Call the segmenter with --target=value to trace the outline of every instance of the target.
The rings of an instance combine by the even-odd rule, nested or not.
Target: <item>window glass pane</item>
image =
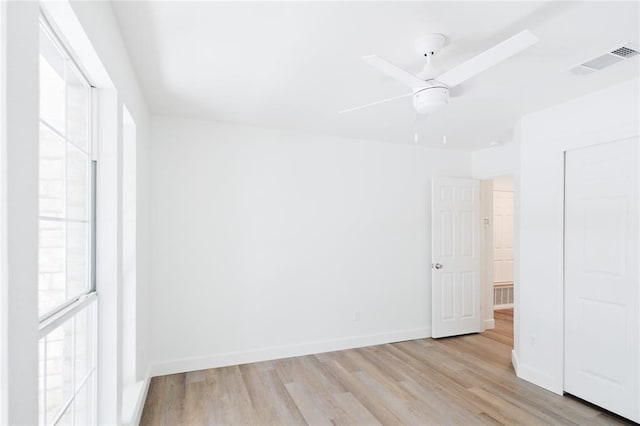
[[[88,151],[89,91],[89,89],[83,81],[72,67],[67,66],[66,76],[67,80],[66,97],[67,136],[71,142],[86,152]]]
[[[95,370],[95,342],[94,338],[95,310],[95,305],[93,304],[76,315],[76,335],[75,358],[75,370],[77,385],[76,387],[80,386],[83,380]]]
[[[91,262],[90,242],[91,234],[91,164],[89,136],[90,87],[70,60],[66,59],[48,32],[41,25],[40,38],[41,62],[40,99],[39,204],[41,231],[39,290],[39,312],[41,316],[49,313],[90,290]],[[45,221],[56,218],[63,225],[57,225],[58,232],[52,233],[54,225]]]
[[[63,413],[62,418],[72,420],[78,425],[93,424],[95,412],[96,357],[95,350],[96,316],[96,305],[94,301],[40,340],[40,424],[52,424],[60,415],[69,401],[73,401],[71,406]]]
[[[65,62],[64,58],[49,37],[45,30],[41,28],[40,33],[39,81],[40,85],[40,118],[59,131],[64,133],[65,129]]]
[[[66,186],[67,208],[67,218],[72,219],[80,219],[85,220],[89,219],[88,215],[89,187],[89,159],[87,155],[71,144],[67,144],[66,171]]]
[[[66,298],[66,253],[65,241],[66,235],[66,224],[63,222],[40,219],[39,224],[39,256],[38,260],[39,266],[39,314],[41,315],[50,311],[64,302]]]
[[[55,424],[55,425],[60,426],[70,426],[74,424],[73,422],[74,408],[74,402],[72,402],[67,408],[63,415],[62,416]]]
[[[40,128],[39,155],[39,208],[41,216],[56,217],[63,217],[65,213],[65,141],[60,137],[41,124]]]
[[[95,424],[94,415],[92,414],[96,411],[94,409],[95,404],[94,393],[95,371],[88,378],[77,394],[75,401],[75,424],[80,425],[88,425]]]
[[[73,342],[73,318],[72,318],[52,332],[46,338],[46,400],[47,404],[46,409],[46,414],[47,424],[51,424],[62,411],[66,402],[74,395],[73,358],[74,353]]]
[[[66,268],[66,277],[67,289],[66,298],[67,300],[88,292],[89,280],[89,247],[88,224],[84,223],[69,222],[67,225]]]
[[[39,375],[38,379],[39,387],[39,420],[40,418],[39,424],[44,424],[45,418],[45,407],[46,403],[44,397],[45,394],[44,391],[46,387],[45,384],[45,379],[46,371],[44,367],[45,361],[46,359],[44,349],[45,351],[45,339],[40,339],[39,344]]]

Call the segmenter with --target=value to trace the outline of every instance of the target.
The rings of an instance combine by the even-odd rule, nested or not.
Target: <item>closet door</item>
[[[566,152],[565,208],[565,391],[635,421],[640,422],[640,360],[639,221],[638,203],[640,187],[638,137],[628,140],[608,143]]]

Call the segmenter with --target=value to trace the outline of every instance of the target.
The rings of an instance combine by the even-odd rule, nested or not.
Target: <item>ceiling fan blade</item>
[[[473,77],[491,67],[503,61],[525,49],[538,42],[539,40],[536,36],[527,30],[525,30],[481,53],[471,59],[436,77],[436,80],[450,87],[453,87]]]
[[[409,87],[413,89],[425,87],[426,85],[425,81],[395,65],[383,58],[376,55],[370,55],[361,58],[366,62],[375,68]]]
[[[361,109],[380,104],[388,102],[406,97],[413,96],[413,93],[408,93],[401,95],[397,96],[374,102],[359,106],[350,108],[340,111],[339,110],[339,114],[345,113]]]

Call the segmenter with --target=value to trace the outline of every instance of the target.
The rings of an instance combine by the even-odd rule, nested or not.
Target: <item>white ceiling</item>
[[[508,141],[519,115],[640,75],[640,59],[636,57],[585,77],[568,73],[569,67],[627,42],[640,43],[640,2],[595,2],[241,2],[113,2],[129,53],[153,114],[207,119],[401,143],[414,143],[414,130],[419,129],[419,144],[442,147],[442,135],[447,135],[447,148],[474,149],[488,146],[492,141]],[[415,73],[422,68],[422,59],[414,52],[414,38],[433,31],[445,34],[449,43],[436,58],[438,68],[446,70],[526,28],[542,39],[538,44],[468,81],[444,111],[417,123],[410,97],[341,116],[337,110],[405,93],[404,86],[376,71],[360,59],[362,55],[377,54]]]

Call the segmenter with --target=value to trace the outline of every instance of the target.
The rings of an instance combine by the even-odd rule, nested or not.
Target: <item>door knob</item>
[[[443,267],[443,265],[439,263],[434,263],[436,264],[432,264],[432,268],[437,269],[442,269]]]

